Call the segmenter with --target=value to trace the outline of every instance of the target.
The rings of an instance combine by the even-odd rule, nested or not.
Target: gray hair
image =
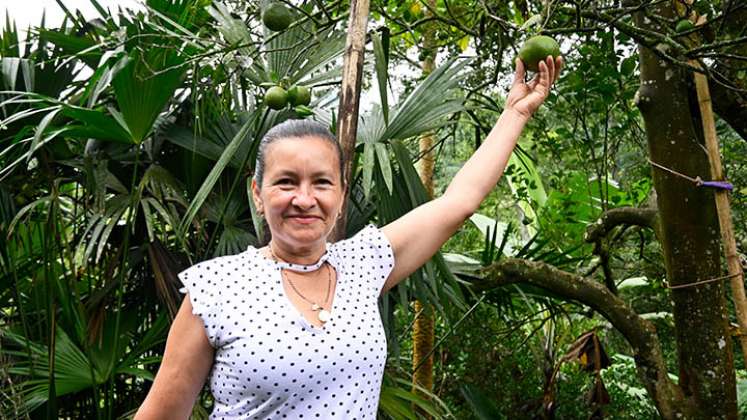
[[[289,119],[275,126],[268,130],[261,140],[258,148],[254,178],[258,186],[261,188],[265,167],[265,159],[266,151],[270,144],[278,140],[285,139],[301,139],[313,137],[322,139],[332,144],[337,152],[341,182],[344,182],[344,178],[343,153],[340,145],[336,138],[327,127],[316,121],[311,120]]]

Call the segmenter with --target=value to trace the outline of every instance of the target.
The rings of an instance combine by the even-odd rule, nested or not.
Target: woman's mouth
[[[298,216],[290,216],[290,218],[299,223],[304,224],[309,224],[319,219],[318,217],[312,216],[300,216],[296,215]]]

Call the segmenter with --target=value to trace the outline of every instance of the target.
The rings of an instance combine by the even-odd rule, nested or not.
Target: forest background
[[[346,214],[336,235],[347,238],[368,223],[383,225],[440,192],[483,139],[501,111],[518,50],[527,38],[540,32],[558,38],[567,65],[549,98],[527,127],[502,180],[480,208],[432,261],[387,295],[380,305],[390,348],[379,410],[381,418],[739,418],[747,413],[746,337],[739,304],[744,278],[727,270],[727,263],[743,256],[747,245],[747,4],[743,1],[664,0],[650,1],[520,0],[288,1],[292,25],[275,33],[264,26],[260,17],[266,1],[146,0],[138,10],[111,9],[91,0],[98,17],[77,14],[74,2],[58,1],[66,20],[53,28],[40,21],[22,45],[10,9],[0,36],[0,418],[129,418],[143,400],[158,367],[170,321],[181,300],[177,273],[191,264],[265,242],[265,233],[248,197],[257,143],[267,129],[287,118],[313,118],[338,131],[340,114],[351,115],[339,105],[346,41],[356,17],[367,23],[362,83],[363,98],[355,143],[346,153],[350,189]],[[264,91],[274,85],[312,87],[312,103],[272,110],[264,103]],[[733,190],[697,182],[716,180],[703,135],[712,106],[723,171]],[[715,196],[728,193],[737,252],[724,251]],[[212,402],[206,390],[194,408],[193,418],[206,418]],[[710,102],[696,93],[696,72],[710,89]]]

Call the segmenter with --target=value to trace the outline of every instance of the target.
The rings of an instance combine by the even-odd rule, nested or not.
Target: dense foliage
[[[501,111],[517,52],[524,40],[540,31],[558,38],[567,66],[546,104],[529,124],[500,184],[435,258],[380,301],[390,349],[379,411],[384,418],[415,418],[425,412],[435,418],[655,418],[658,405],[636,372],[636,349],[602,312],[545,287],[522,282],[503,287],[472,287],[488,268],[511,257],[546,264],[600,284],[656,327],[669,376],[678,380],[678,345],[662,247],[653,228],[621,224],[596,241],[587,241],[588,227],[613,208],[657,208],[644,123],[637,105],[641,86],[638,47],[649,46],[679,65],[696,58],[709,65],[715,101],[744,96],[747,39],[731,27],[744,28],[747,6],[727,1],[672,1],[677,19],[655,15],[654,2],[578,2],[374,0],[371,5],[364,88],[347,219],[348,236],[370,222],[382,225],[428,199],[415,168],[420,134],[436,131],[436,195],[484,138]],[[0,36],[0,378],[1,418],[124,418],[133,414],[146,394],[159,364],[170,322],[182,299],[176,274],[193,263],[265,243],[267,235],[247,195],[259,138],[273,125],[288,118],[314,118],[335,129],[347,21],[351,9],[348,1],[287,1],[293,22],[286,29],[271,31],[262,23],[263,0],[146,0],[144,10],[109,12],[93,1],[101,16],[87,21],[71,8],[61,27],[35,27],[22,45],[10,15]],[[733,107],[721,112],[716,102],[717,126],[725,172],[735,187],[730,196],[738,248],[747,249],[747,123]],[[436,309],[434,389],[412,389],[411,379],[413,300],[428,302]],[[311,86],[311,104],[266,106],[266,90]],[[734,343],[740,410],[747,404],[743,356]],[[633,22],[638,12],[670,29],[657,33],[644,31]],[[674,35],[674,24],[684,17],[697,21],[691,35]],[[207,417],[211,403],[207,389],[194,409],[195,418]],[[438,68],[425,76],[421,64],[436,48]],[[432,48],[422,47],[426,35],[437,40]],[[692,133],[690,141],[701,142],[701,133]]]

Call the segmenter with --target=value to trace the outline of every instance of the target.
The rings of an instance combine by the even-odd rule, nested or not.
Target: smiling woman
[[[266,219],[272,239],[266,247],[204,261],[180,273],[187,295],[169,333],[163,360],[150,392],[137,414],[136,419],[187,418],[206,376],[216,404],[210,418],[273,418],[376,419],[386,356],[386,340],[378,308],[378,298],[428,261],[476,208],[500,178],[526,121],[545,99],[562,60],[549,57],[539,65],[539,74],[527,84],[523,65],[519,60],[514,81],[505,110],[485,141],[453,179],[444,195],[415,209],[380,229],[371,224],[350,238],[334,243],[326,242],[341,211],[345,188],[340,147],[331,133],[318,122],[287,121],[271,129],[261,141],[252,191],[256,208]]]
[[[273,128],[266,134],[259,147],[255,178],[251,184],[257,212],[264,215],[272,233],[270,248],[281,259],[296,258],[299,263],[315,263],[325,250],[327,238],[341,212],[344,187],[342,172],[342,151],[334,136],[320,123],[302,120],[290,120]]]

